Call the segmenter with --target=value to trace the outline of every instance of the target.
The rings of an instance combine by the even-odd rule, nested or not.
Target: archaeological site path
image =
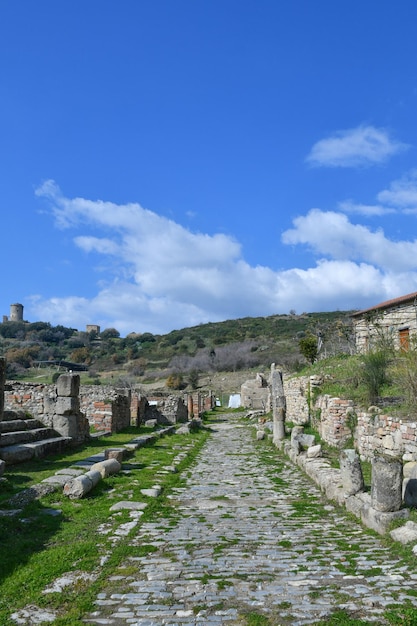
[[[201,452],[183,487],[171,494],[172,513],[138,526],[128,540],[138,555],[128,558],[96,597],[96,611],[85,616],[83,623],[94,624],[150,626],[203,624],[207,626],[247,624],[248,614],[259,614],[269,619],[268,624],[299,625],[325,620],[334,610],[344,608],[354,616],[380,624],[386,623],[382,615],[388,605],[408,602],[417,607],[417,570],[410,570],[390,554],[379,538],[367,532],[356,522],[352,521],[322,497],[317,487],[294,466],[284,459],[279,460],[277,451],[266,442],[256,442],[250,427],[229,418],[212,425],[214,432]],[[143,546],[150,546],[153,550],[143,555]]]

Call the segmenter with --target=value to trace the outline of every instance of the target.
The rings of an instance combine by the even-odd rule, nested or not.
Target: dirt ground
[[[251,370],[242,370],[235,372],[214,372],[207,374],[201,374],[199,378],[198,391],[205,392],[212,391],[218,397],[224,395],[228,395],[236,393],[240,393],[241,385],[248,380],[254,379],[260,370],[253,369]],[[139,384],[143,391],[144,395],[149,394],[155,391],[167,391],[165,380],[159,380],[154,382]],[[268,370],[262,372],[267,378],[269,374]]]

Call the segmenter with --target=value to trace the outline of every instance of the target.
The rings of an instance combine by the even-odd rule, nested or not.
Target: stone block
[[[67,397],[75,397],[79,395],[80,385],[80,378],[79,374],[72,374],[63,374],[58,378],[57,383],[57,395]]]
[[[60,415],[65,415],[76,414],[80,412],[80,402],[79,397],[69,396],[58,396],[56,400],[54,409],[54,413]]]
[[[402,509],[397,511],[387,512],[376,510],[372,507],[365,507],[361,510],[361,520],[366,526],[382,535],[387,533],[391,524],[396,521],[401,520],[406,520],[409,515],[409,509]]]
[[[54,415],[52,424],[54,429],[63,437],[70,437],[77,440],[78,434],[78,415]]]
[[[364,482],[360,460],[358,455],[354,449],[344,449],[340,455],[340,466],[342,482],[345,493],[348,496],[356,494],[364,489]]]
[[[380,455],[373,457],[372,466],[371,499],[373,508],[377,511],[384,512],[394,512],[400,509],[402,502],[402,488],[403,474],[402,461],[397,459]]]
[[[104,458],[105,460],[110,459],[116,459],[121,464],[127,452],[126,448],[118,448],[116,449],[106,449],[104,452]]]

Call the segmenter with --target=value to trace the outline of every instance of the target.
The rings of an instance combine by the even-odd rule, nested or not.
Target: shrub
[[[374,350],[362,356],[362,372],[361,377],[367,391],[367,398],[370,403],[373,404],[377,402],[381,389],[388,381],[387,370],[390,360],[390,353],[383,350]]]
[[[172,374],[167,378],[166,385],[169,389],[179,390],[184,389],[185,386],[182,374],[178,373],[174,374]]]
[[[318,353],[317,338],[313,335],[309,335],[302,337],[299,341],[299,348],[301,353],[306,359],[309,363],[313,364],[317,359]]]

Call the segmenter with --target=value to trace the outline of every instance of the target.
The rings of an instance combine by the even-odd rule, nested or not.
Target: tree
[[[118,330],[114,328],[109,328],[104,330],[103,330],[100,335],[101,338],[105,340],[108,339],[115,338],[119,338],[120,334]]]
[[[199,379],[199,375],[198,370],[194,369],[192,369],[189,373],[188,377],[189,383],[192,389],[195,390],[198,388]]]
[[[299,348],[302,355],[312,364],[317,360],[318,352],[317,338],[313,335],[307,335],[299,340]]]

